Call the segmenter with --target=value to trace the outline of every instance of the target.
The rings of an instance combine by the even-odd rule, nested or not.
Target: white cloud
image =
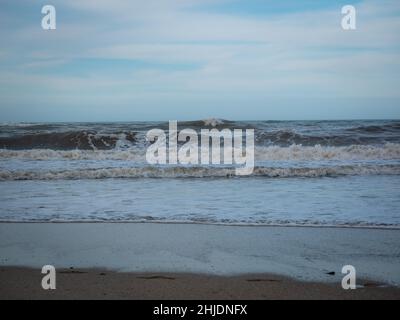
[[[30,92],[48,90],[54,98],[65,94],[78,97],[84,94],[103,97],[109,93],[115,100],[149,96],[162,97],[166,92],[178,101],[181,94],[228,95],[270,97],[302,96],[331,97],[399,97],[398,87],[400,70],[400,3],[396,0],[366,1],[356,6],[358,29],[354,31],[343,31],[340,26],[341,8],[327,10],[271,15],[267,17],[209,13],[196,7],[205,1],[185,0],[159,1],[113,1],[112,5],[107,0],[85,1],[54,1],[58,14],[58,29],[53,33],[44,34],[38,26],[24,25],[18,28],[0,31],[10,45],[0,52],[0,62],[7,65],[8,71],[0,74],[0,83],[9,87],[30,88]],[[82,76],[45,73],[52,66],[68,65],[69,60],[82,59],[127,59],[145,61],[148,67],[139,70],[127,68],[123,73],[106,73],[101,69],[88,71]],[[193,68],[178,68],[180,64],[188,65],[193,64]],[[158,64],[169,64],[170,68],[158,68]],[[72,12],[83,18],[71,19]],[[64,10],[69,19],[62,20]]]

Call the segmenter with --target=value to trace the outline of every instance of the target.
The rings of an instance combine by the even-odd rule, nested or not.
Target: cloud
[[[43,92],[43,104],[49,103],[56,104],[61,96],[72,104],[77,104],[82,97],[100,105],[110,100],[123,104],[140,100],[146,109],[146,101],[154,101],[151,107],[164,111],[156,102],[162,104],[166,94],[172,103],[182,104],[183,93],[187,102],[192,97],[192,108],[200,108],[199,94],[210,101],[231,95],[242,101],[247,97],[267,102],[272,97],[277,99],[291,97],[338,99],[362,97],[400,99],[398,89],[400,65],[400,3],[394,0],[364,1],[356,5],[358,30],[348,32],[340,28],[341,7],[322,7],[317,10],[278,11],[267,15],[224,11],[224,7],[230,1],[185,1],[181,0],[163,1],[114,1],[111,6],[110,1],[56,1],[58,24],[56,32],[44,32],[33,13],[24,24],[2,29],[0,34],[6,45],[0,53],[0,83],[8,89],[0,90],[0,101],[14,102],[11,93],[24,90],[24,97],[14,97],[15,103],[33,98],[40,104],[39,92]],[[108,61],[134,61],[123,68],[107,69]],[[37,12],[37,6],[31,1],[27,7],[33,12]],[[8,10],[7,20],[12,21],[9,15],[18,15],[18,11]],[[95,67],[87,68],[88,61],[95,61]],[[220,6],[218,11],[206,9],[216,5]],[[297,117],[302,118],[301,111],[297,111]]]

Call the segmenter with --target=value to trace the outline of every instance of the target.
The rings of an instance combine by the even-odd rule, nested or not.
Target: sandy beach
[[[400,289],[393,287],[381,287],[379,283],[367,281],[362,281],[359,288],[355,290],[343,290],[338,283],[329,283],[302,282],[280,276],[267,274],[253,274],[237,276],[219,276],[195,274],[173,273],[140,273],[118,272],[101,269],[59,269],[57,275],[57,290],[43,290],[40,286],[42,276],[39,269],[32,269],[13,267],[1,267],[0,272],[1,285],[0,290],[0,299],[97,299],[178,300],[221,300],[312,299],[400,299]]]
[[[22,298],[27,299],[78,299],[99,298],[112,299],[339,299],[400,299],[399,251],[400,235],[399,230],[379,229],[224,226],[183,224],[115,223],[1,223],[0,228],[0,263],[0,299]],[[55,265],[57,272],[57,290],[44,291],[40,285],[43,276],[40,272],[42,265]],[[343,290],[341,286],[341,267],[347,264],[353,265],[357,271],[357,290]]]

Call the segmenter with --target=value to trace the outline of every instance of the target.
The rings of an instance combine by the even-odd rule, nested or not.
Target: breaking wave
[[[312,146],[292,145],[288,147],[272,146],[264,147],[258,145],[255,149],[255,161],[289,161],[293,160],[302,161],[343,160],[400,160],[400,144],[394,143],[387,143],[383,146],[363,145],[355,145],[336,147],[316,145]],[[54,160],[119,160],[141,162],[145,162],[145,157],[146,149],[139,147],[131,147],[127,149],[97,150],[80,150],[76,149],[72,150],[36,149],[26,150],[16,150],[0,149],[0,159]]]
[[[70,132],[65,132],[39,133],[20,135],[8,137],[0,137],[0,147],[2,148],[15,150],[38,149],[67,150],[79,149],[82,150],[102,150],[113,149],[122,145],[130,146],[134,142],[136,141],[135,133],[131,132],[118,132],[111,134],[101,134],[94,131],[72,131]]]
[[[312,146],[318,145],[335,147],[357,145],[382,145],[386,143],[400,143],[400,121],[333,121],[329,122],[309,121],[286,122],[272,121],[233,121],[215,118],[191,121],[178,121],[178,130],[190,128],[199,132],[203,129],[215,129],[219,130],[226,129],[254,129],[256,146],[273,146],[288,147],[293,145]],[[36,123],[0,124],[0,148],[15,150],[44,149],[61,150],[109,150],[136,145],[146,146],[144,139],[146,133],[151,129],[159,128],[167,132],[169,128],[169,122],[158,122],[103,123]]]
[[[145,167],[111,168],[89,169],[59,170],[33,171],[15,170],[17,171],[4,170],[0,170],[0,181],[21,180],[59,180],[63,179],[67,180],[88,179],[125,178],[225,178],[236,177],[235,172],[235,168],[229,168],[193,166],[188,167],[178,166],[173,167],[167,166],[163,167],[147,166]],[[321,167],[314,168],[310,167],[302,167],[298,168],[292,167],[287,168],[269,167],[262,167],[258,166],[254,168],[253,177],[285,178],[294,177],[330,177],[354,175],[400,175],[400,165],[392,164],[390,165],[348,165]]]
[[[395,160],[400,159],[400,144],[394,143],[387,143],[383,146],[363,145],[354,145],[337,147],[316,145],[314,146],[292,145],[288,147],[271,146],[267,147],[257,147],[255,153],[257,161],[286,161],[290,160],[307,161],[336,160]]]

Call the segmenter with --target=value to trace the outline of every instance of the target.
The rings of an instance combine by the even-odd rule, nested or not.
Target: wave
[[[292,160],[303,161],[345,160],[396,160],[400,159],[400,144],[394,143],[387,143],[381,146],[361,145],[340,146],[338,147],[315,145],[317,146],[306,146],[294,144],[288,147],[271,146],[267,147],[257,147],[255,151],[255,156],[257,161],[288,161]]]
[[[6,170],[0,170],[0,181],[27,180],[67,180],[90,179],[125,178],[230,178],[237,177],[235,174],[235,168],[226,168],[194,166],[176,166],[172,167],[168,166],[161,167],[148,166],[144,167],[114,168],[58,170],[39,170],[30,171],[18,170],[14,171]],[[312,168],[308,167],[291,167],[287,168],[267,167],[255,167],[251,177],[283,178],[298,177],[332,177],[354,175],[400,175],[400,165],[390,164],[392,165],[347,165],[323,167]]]
[[[183,224],[206,225],[233,226],[250,226],[255,227],[259,226],[284,227],[295,227],[338,228],[376,229],[392,229],[396,230],[400,229],[400,225],[395,223],[378,223],[363,221],[351,221],[347,222],[341,221],[322,221],[306,219],[288,220],[280,220],[276,219],[266,220],[258,220],[251,219],[247,220],[241,219],[227,219],[197,218],[189,216],[185,219],[173,219],[169,218],[148,216],[128,217],[115,217],[115,216],[96,218],[91,217],[87,218],[79,218],[67,216],[63,217],[40,217],[36,218],[19,216],[14,218],[0,218],[0,223],[87,223],[144,223],[167,224]]]
[[[288,147],[272,146],[263,147],[258,145],[255,149],[255,161],[313,161],[336,160],[400,160],[400,144],[394,143],[387,143],[381,146],[361,145],[355,145],[336,147],[324,146],[318,145],[314,146],[292,145]],[[16,159],[39,160],[118,160],[138,162],[145,162],[145,155],[146,151],[145,147],[135,146],[127,149],[97,150],[60,150],[46,149],[14,150],[0,149],[0,159]]]
[[[337,134],[333,133],[322,135],[323,134],[315,135],[299,133],[293,130],[276,130],[276,131],[256,132],[256,144],[261,145],[266,145],[289,146],[295,144],[299,144],[305,146],[315,146],[315,145],[332,146],[367,145],[381,144],[387,142],[395,142],[399,141],[399,136],[381,135],[371,135],[371,136],[356,134]]]
[[[181,126],[198,127],[217,127],[225,125],[229,125],[235,123],[234,121],[224,120],[226,119],[212,118],[207,118],[207,119],[191,121],[181,121],[177,123]]]
[[[105,124],[79,124],[71,125],[68,131],[68,124],[19,124],[11,126],[4,125],[0,126],[0,148],[14,150],[29,150],[40,149],[63,150],[107,150],[127,148],[139,143],[143,147],[147,145],[146,134],[149,130],[157,128],[163,130],[168,134],[169,128],[169,122],[161,122],[159,123]],[[189,128],[193,129],[200,133],[200,129],[248,129],[247,125],[226,120],[211,118],[198,121],[184,121],[178,122],[178,130]]]
[[[393,123],[382,125],[374,125],[360,126],[348,129],[348,131],[362,133],[367,133],[365,134],[374,133],[395,132],[399,132],[400,130],[400,123],[395,122],[397,123]]]
[[[111,134],[101,134],[94,131],[73,131],[69,132],[38,133],[4,137],[0,137],[0,147],[13,150],[47,148],[55,150],[69,150],[73,149],[90,150],[102,150],[113,149],[124,143],[130,145],[136,141],[136,134],[132,132],[119,132]]]
[[[288,147],[294,145],[311,146],[329,146],[333,147],[357,145],[382,145],[386,143],[400,143],[400,121],[376,121],[372,122],[358,121],[333,121],[329,122],[307,121],[287,122],[271,121],[233,121],[215,118],[201,120],[189,121],[178,121],[178,131],[188,127],[200,133],[201,129],[215,129],[219,130],[226,129],[255,129],[255,145],[260,146],[271,146]],[[145,135],[151,129],[159,128],[168,133],[169,125],[168,121],[158,122],[101,123],[40,123],[0,124],[0,148],[15,150],[38,149],[67,150],[109,150],[136,145],[146,146]]]

